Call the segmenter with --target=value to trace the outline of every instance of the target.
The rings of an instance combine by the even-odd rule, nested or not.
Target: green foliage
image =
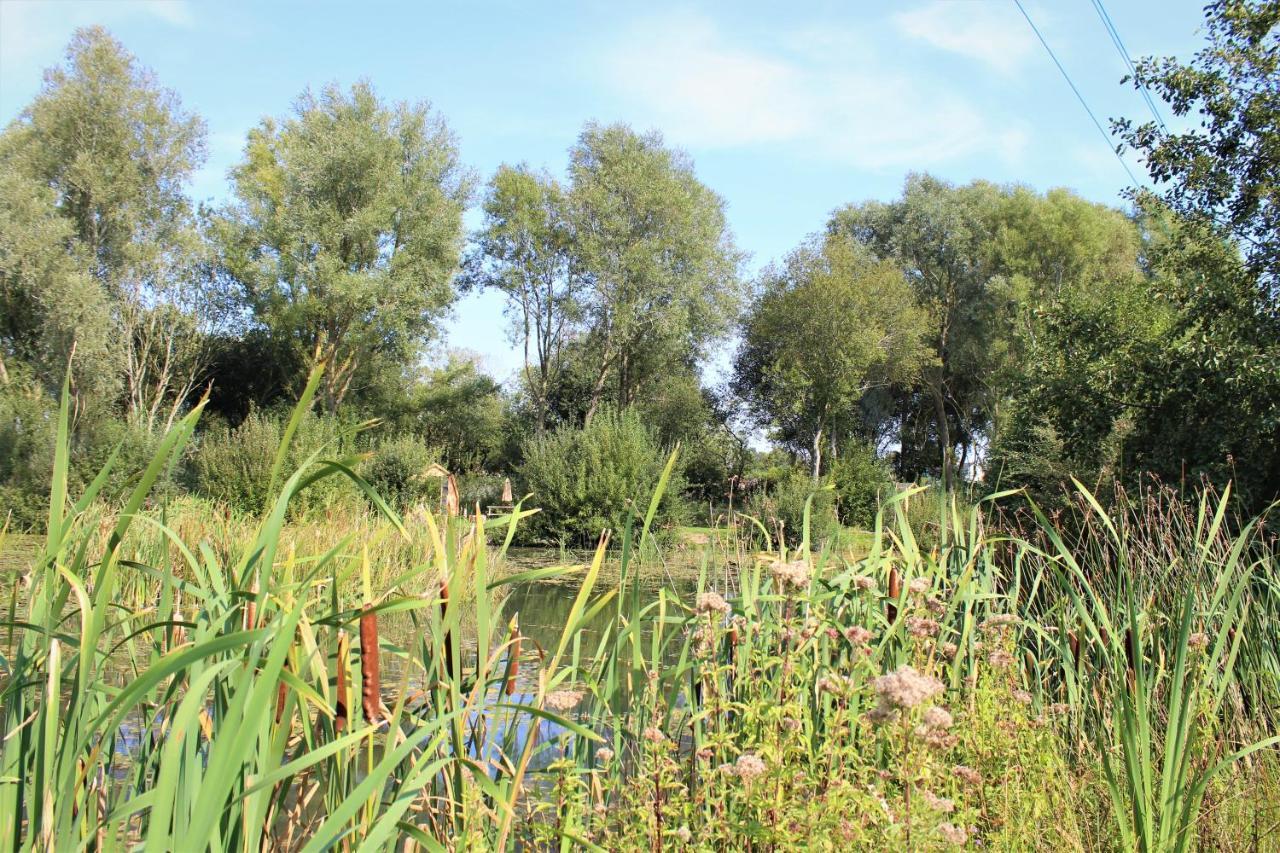
[[[810,538],[814,543],[824,541],[837,531],[839,524],[836,505],[836,494],[826,480],[816,484],[804,470],[789,466],[777,479],[769,483],[752,495],[743,511],[764,523],[772,535],[778,535],[780,525],[785,540],[795,545],[802,540],[806,502],[813,498],[810,507]]]
[[[702,388],[698,376],[690,369],[655,377],[647,384],[637,407],[645,424],[653,428],[662,446],[673,446],[678,442],[681,448],[680,458],[685,494],[705,508],[708,503],[719,506],[727,500],[730,477],[742,475],[748,452],[743,442],[725,423],[724,415],[716,409],[710,393]]]
[[[12,525],[19,530],[38,526],[47,516],[50,478],[56,434],[55,407],[42,388],[31,387],[16,380],[5,386],[0,386],[0,502],[6,515],[12,514]]]
[[[605,408],[583,428],[563,427],[526,443],[518,473],[526,491],[533,493],[528,505],[542,509],[528,524],[530,535],[539,540],[553,542],[590,543],[607,528],[619,536],[631,511],[643,518],[648,495],[655,489],[667,457],[653,432],[642,421],[637,411]],[[680,493],[678,483],[667,489],[657,515],[659,525],[677,521],[680,510],[676,496]]]
[[[499,290],[508,298],[505,310],[511,324],[512,337],[523,344],[525,361],[522,379],[532,407],[538,432],[547,428],[553,394],[562,384],[567,364],[566,343],[582,319],[579,292],[583,285],[582,271],[574,271],[571,213],[566,192],[552,177],[535,173],[527,168],[502,165],[491,179],[484,205],[485,224],[475,238],[476,250],[468,259],[464,286]]]
[[[368,452],[370,456],[360,469],[360,473],[393,508],[402,511],[420,503],[430,503],[438,500],[438,481],[423,476],[426,469],[439,460],[439,452],[415,436],[403,434],[386,436],[375,440]]]
[[[255,410],[235,428],[219,423],[206,428],[193,447],[188,464],[191,486],[197,493],[247,513],[260,513],[268,507],[271,465],[284,434],[284,419],[277,413]],[[337,458],[351,448],[337,421],[328,416],[308,414],[302,418],[288,450],[286,464],[295,468],[313,452],[324,449],[324,458]],[[313,510],[342,497],[345,490],[338,481],[330,480],[317,488],[311,489],[292,508],[298,512]]]
[[[123,401],[127,416],[151,429],[171,423],[206,361],[207,351],[195,326],[213,321],[223,307],[207,292],[208,278],[197,269],[202,253],[184,186],[205,158],[205,123],[182,110],[181,102],[102,28],[77,29],[68,47],[64,65],[48,69],[41,93],[0,136],[0,317],[0,358],[12,354],[31,364],[38,378],[53,393],[59,388],[73,344],[77,354],[71,389],[81,406],[104,411]]]
[[[48,500],[52,479],[58,408],[56,401],[39,385],[18,374],[8,385],[0,385],[0,508],[0,512],[11,515],[15,529],[40,529],[48,516]],[[132,486],[131,480],[153,455],[160,437],[141,425],[92,412],[73,423],[68,439],[68,459],[67,482],[73,490],[84,490],[112,456],[116,458],[98,494],[109,505],[119,500]],[[177,485],[174,471],[163,471],[152,492],[153,499],[170,498]]]
[[[494,379],[482,372],[474,359],[452,354],[442,367],[422,371],[413,389],[410,413],[400,421],[432,447],[439,448],[444,466],[453,472],[473,472],[488,468],[499,462],[504,449],[506,412],[500,386]]]
[[[850,442],[841,450],[841,454],[832,466],[831,479],[835,489],[839,519],[843,525],[868,529],[872,527],[881,502],[886,501],[896,493],[896,485],[889,467],[878,455],[874,446],[865,442]]]
[[[322,402],[331,414],[346,395],[357,370],[374,356],[389,355],[405,360],[433,335],[436,321],[453,301],[452,276],[456,270],[462,239],[462,215],[471,191],[471,177],[459,162],[456,141],[442,119],[425,103],[386,105],[366,82],[360,82],[347,93],[334,86],[300,97],[293,116],[281,121],[266,119],[250,133],[245,158],[231,173],[238,202],[215,221],[227,269],[243,286],[255,316],[282,340],[290,342],[307,366],[317,359],[329,362],[323,379]],[[306,245],[304,256],[294,249]]]
[[[1208,45],[1186,64],[1170,57],[1138,59],[1132,81],[1135,87],[1155,93],[1182,123],[1172,131],[1161,121],[1137,125],[1126,119],[1113,122],[1114,131],[1142,156],[1156,185],[1166,187],[1161,198],[1180,215],[1236,239],[1248,261],[1251,276],[1261,285],[1258,293],[1275,311],[1280,291],[1280,192],[1273,177],[1280,171],[1280,108],[1274,86],[1280,70],[1280,5],[1272,0],[1216,0],[1204,7]]]
[[[398,849],[410,838],[426,848],[538,849],[576,844],[616,849],[801,849],[817,838],[854,849],[1113,849],[1156,852],[1236,847],[1274,818],[1279,596],[1277,544],[1256,520],[1230,519],[1227,498],[1207,494],[1192,506],[1165,492],[1109,510],[1083,490],[1074,538],[1042,516],[1022,530],[991,530],[983,508],[939,504],[938,540],[924,548],[894,502],[884,513],[885,534],[857,559],[831,549],[756,553],[733,578],[713,578],[705,566],[694,588],[646,591],[636,582],[644,549],[629,549],[612,584],[604,582],[605,542],[584,569],[555,566],[501,577],[505,548],[488,548],[484,520],[419,514],[410,528],[378,500],[380,532],[356,523],[339,544],[297,541],[285,525],[286,507],[342,467],[286,471],[269,516],[253,519],[156,516],[145,509],[147,495],[194,430],[198,409],[164,436],[118,512],[67,491],[69,407],[65,396],[56,420],[50,532],[29,565],[27,594],[9,597],[9,677],[0,684],[0,836],[10,848],[74,848],[91,830],[99,845],[179,849],[187,838],[211,839],[213,849],[338,846],[345,837],[364,850]],[[507,587],[540,578],[573,580],[572,602],[556,626],[522,625],[508,604]],[[375,584],[370,552],[389,533],[410,567]],[[379,636],[379,620],[398,614],[409,620],[412,642]],[[377,660],[393,655],[401,678],[381,680]],[[708,537],[708,561],[726,558],[720,537]],[[482,764],[474,757],[498,743],[503,758]],[[315,809],[291,807],[305,793]],[[597,423],[626,417],[605,409]]]
[[[841,209],[830,219],[829,232],[851,236],[880,258],[895,261],[907,276],[917,303],[928,315],[926,342],[939,359],[925,370],[920,386],[898,389],[896,404],[879,409],[884,419],[873,428],[900,443],[899,476],[911,480],[923,473],[939,473],[949,487],[963,463],[972,462],[984,437],[998,430],[1001,410],[1021,378],[1033,318],[1064,289],[1086,290],[1117,277],[1133,276],[1137,268],[1138,232],[1122,213],[1060,190],[1041,195],[1019,186],[999,186],[982,180],[958,187],[927,175],[910,175],[901,198],[890,203],[870,202]]]
[[[931,357],[924,343],[927,316],[916,305],[908,282],[893,262],[878,261],[843,233],[809,241],[790,255],[784,268],[766,271],[762,289],[745,322],[744,339],[736,361],[735,389],[746,400],[758,423],[772,427],[785,444],[808,455],[815,478],[825,470],[821,464],[824,442],[835,448],[857,424],[859,401],[873,389],[915,382]]]

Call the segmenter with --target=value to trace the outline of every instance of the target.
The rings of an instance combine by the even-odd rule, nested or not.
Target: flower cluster
[[[844,637],[851,643],[859,646],[866,645],[872,640],[874,636],[873,632],[863,626],[853,625],[844,629]]]
[[[871,683],[877,695],[878,704],[866,716],[873,724],[884,724],[896,719],[900,711],[913,708],[941,693],[944,689],[943,684],[935,678],[921,674],[909,665],[903,665],[893,672],[877,678]]]
[[[940,634],[941,626],[934,620],[921,617],[908,617],[906,621],[906,629],[911,636],[918,638],[929,638],[936,637]]]
[[[922,723],[916,727],[914,734],[930,747],[941,749],[949,749],[957,743],[958,738],[948,732],[953,724],[953,717],[945,708],[934,706],[927,709],[924,714]]]
[[[751,753],[743,753],[737,760],[733,766],[733,773],[748,784],[766,772],[766,763],[756,755]]]
[[[729,604],[718,592],[708,591],[698,595],[696,601],[696,609],[699,614],[717,614],[726,615],[730,613],[732,608]]]
[[[994,649],[989,653],[987,658],[988,662],[992,667],[999,668],[1006,668],[1010,666],[1014,663],[1014,658],[1010,653],[1002,649]]]
[[[912,666],[904,664],[893,672],[874,679],[873,686],[881,702],[902,709],[912,708],[942,693],[945,687],[937,678],[920,674]]]
[[[923,577],[918,577],[909,582],[908,591],[914,595],[920,595],[928,591],[932,585],[931,579]]]
[[[797,560],[790,562],[778,562],[773,564],[771,571],[774,577],[783,585],[789,585],[796,588],[802,588],[808,585],[810,574],[810,567],[806,560]]]
[[[1017,625],[1020,621],[1019,617],[1013,614],[997,614],[988,618],[982,623],[981,628],[984,632],[992,632],[1007,627]]]
[[[968,836],[964,827],[954,825],[948,822],[945,822],[938,825],[939,834],[948,842],[954,845],[960,846],[966,843]]]

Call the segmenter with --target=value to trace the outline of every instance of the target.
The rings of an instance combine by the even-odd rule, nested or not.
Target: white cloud
[[[1001,72],[1008,73],[1015,71],[1035,50],[1034,36],[1014,6],[1006,3],[993,4],[935,0],[928,4],[894,16],[893,21],[902,33],[940,49],[982,62]]]
[[[608,45],[600,60],[607,82],[642,119],[661,128],[672,141],[693,147],[720,148],[777,143],[801,144],[813,154],[866,168],[923,167],[987,150],[1004,160],[1018,157],[1027,135],[1019,126],[996,130],[971,102],[907,71],[898,71],[878,57],[859,33],[801,31],[773,34],[774,42],[763,48],[732,41],[708,17],[683,13],[643,21],[632,27],[620,42]]]
[[[192,8],[186,0],[98,0],[94,2],[49,2],[45,0],[0,0],[0,80],[7,89],[14,81],[36,79],[43,68],[57,63],[66,44],[75,28],[93,24],[113,25],[123,20],[151,17],[182,28],[191,27],[195,22]]]

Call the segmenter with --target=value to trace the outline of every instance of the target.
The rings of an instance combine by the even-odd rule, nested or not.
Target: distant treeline
[[[1125,211],[1072,194],[978,181],[961,186],[913,173],[896,201],[847,204],[792,253],[751,279],[726,219],[724,200],[698,179],[688,155],[628,126],[586,124],[561,175],[505,164],[482,187],[444,119],[426,103],[385,103],[368,83],[304,92],[291,110],[250,130],[224,206],[195,205],[186,187],[205,159],[206,125],[102,28],[80,30],[30,106],[0,134],[0,504],[22,525],[39,525],[54,442],[52,412],[70,362],[77,471],[93,471],[112,450],[146,459],[159,434],[208,393],[203,428],[174,484],[252,511],[257,461],[313,367],[326,365],[312,432],[371,452],[369,475],[401,501],[422,500],[420,470],[434,461],[471,478],[478,500],[507,476],[555,507],[538,533],[548,539],[590,536],[651,488],[671,446],[683,448],[670,517],[712,514],[745,488],[756,512],[794,516],[814,481],[835,485],[824,519],[862,525],[894,480],[1022,488],[1051,505],[1073,476],[1081,480],[1229,481],[1253,509],[1280,496],[1280,244],[1274,175],[1280,174],[1280,109],[1266,93],[1277,72],[1275,3],[1210,6],[1207,48],[1191,62],[1140,60],[1136,79],[1193,130],[1116,121],[1116,134],[1145,158],[1160,194],[1135,190]],[[469,355],[439,350],[441,322],[461,293],[498,290],[525,367],[509,387],[484,374]],[[713,348],[737,345],[730,381],[706,388],[699,370]],[[477,202],[485,214],[477,232],[466,234],[462,214]],[[762,454],[745,437],[759,429],[777,449]],[[381,425],[354,438],[348,428],[374,418]]]

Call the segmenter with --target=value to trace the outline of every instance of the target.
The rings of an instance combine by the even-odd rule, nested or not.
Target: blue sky
[[[368,78],[385,99],[430,100],[459,136],[463,158],[484,181],[500,163],[523,161],[561,173],[568,149],[586,120],[625,121],[641,129],[656,128],[694,157],[700,178],[725,197],[738,244],[751,255],[750,271],[782,256],[844,202],[895,197],[909,171],[929,171],[956,182],[977,178],[1074,189],[1090,199],[1115,203],[1129,180],[1011,0],[905,0],[901,2],[567,3],[283,2],[0,0],[0,121],[9,122],[38,91],[42,69],[58,62],[74,27],[102,23],[209,123],[209,161],[191,186],[196,199],[224,199],[226,170],[239,156],[245,132],[263,116],[284,114],[305,87]],[[1137,91],[1118,82],[1126,70],[1089,0],[1027,0],[1026,7],[1102,122],[1115,116],[1150,117]],[[1107,8],[1131,55],[1171,54],[1186,58],[1202,45],[1200,0],[1111,0]],[[478,352],[494,375],[507,377],[519,364],[495,295],[479,295],[460,302],[448,327],[447,346]]]

